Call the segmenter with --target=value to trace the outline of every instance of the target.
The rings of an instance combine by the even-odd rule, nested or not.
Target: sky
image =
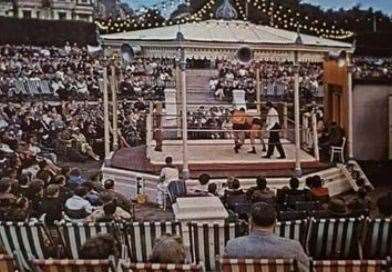
[[[306,2],[321,6],[322,7],[327,9],[332,8],[338,9],[342,7],[345,8],[349,8],[357,4],[361,4],[362,7],[368,9],[366,8],[372,7],[376,10],[381,10],[385,13],[392,15],[392,0],[303,0],[303,2]],[[162,2],[162,0],[121,0],[129,3],[132,8],[138,8],[144,5],[149,6],[158,3]],[[174,0],[174,2],[179,3],[184,2],[179,0]],[[169,2],[168,0],[164,2]]]

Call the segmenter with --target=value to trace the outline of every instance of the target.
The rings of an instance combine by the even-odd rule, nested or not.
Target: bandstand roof
[[[189,23],[121,33],[101,35],[105,45],[119,45],[125,42],[144,47],[144,54],[151,55],[148,57],[170,57],[170,48],[178,48],[179,44],[177,37],[178,31],[183,34],[184,39],[181,43],[181,46],[185,47],[187,57],[204,58],[231,58],[234,56],[227,51],[237,50],[242,45],[246,45],[255,51],[255,56],[263,59],[268,58],[277,58],[277,60],[290,60],[294,50],[308,54],[310,60],[316,61],[314,53],[319,53],[318,60],[325,52],[332,51],[345,50],[349,51],[353,48],[351,44],[304,34],[300,34],[302,42],[299,46],[296,42],[299,33],[266,26],[253,24],[245,21],[235,20],[209,20],[196,23]]]

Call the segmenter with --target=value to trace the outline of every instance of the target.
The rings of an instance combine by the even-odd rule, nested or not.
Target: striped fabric
[[[8,254],[12,256],[15,250],[18,254],[19,259],[24,268],[29,268],[28,260],[29,256],[34,256],[35,258],[42,259],[48,258],[49,252],[45,251],[46,246],[51,245],[51,241],[48,236],[42,223],[36,222],[31,222],[27,223],[23,222],[0,222],[0,233],[1,243],[4,247]]]
[[[343,260],[329,261],[323,260],[325,261],[311,261],[311,271],[318,272],[378,272],[387,271],[387,261],[379,260]]]
[[[225,224],[211,224],[189,223],[188,226],[189,229],[191,253],[192,261],[197,263],[202,262],[204,263],[207,271],[213,271],[215,268],[215,255],[222,255],[227,242],[228,241],[237,237],[247,235],[248,233],[248,229],[247,225],[235,223]]]
[[[364,255],[365,258],[369,258],[382,259],[388,256],[392,256],[392,222],[390,218],[386,219],[372,219],[368,218],[367,220],[365,236],[363,240],[362,246]]]
[[[146,262],[152,253],[152,249],[155,239],[159,237],[164,234],[178,235],[182,236],[181,224],[178,222],[132,222],[134,223],[125,224],[124,228],[125,230],[125,239],[128,250],[128,253],[132,262]]]
[[[81,246],[85,243],[87,239],[102,234],[115,233],[118,228],[118,225],[113,223],[94,223],[60,222],[56,222],[57,228],[62,238],[65,248],[67,252],[67,256],[73,259],[78,259]]]
[[[150,272],[152,271],[157,272],[161,272],[172,271],[170,272],[182,271],[186,272],[187,271],[195,271],[195,272],[199,271],[199,272],[203,271],[203,265],[201,264],[169,264],[149,263],[132,263],[128,264],[122,264],[122,271],[125,272],[137,271],[142,272]]]
[[[16,268],[14,264],[14,260],[12,256],[0,254],[0,271],[3,272],[12,272],[16,271]]]
[[[41,81],[41,88],[42,94],[52,94],[52,92],[50,88],[49,81],[45,80],[43,81]]]
[[[40,93],[40,81],[38,80],[29,80],[25,83],[27,83],[27,88],[30,94],[34,96],[35,95],[39,95]]]
[[[303,246],[305,249],[306,245],[306,241],[308,228],[308,221],[309,220],[305,219],[304,220],[288,221],[283,221],[279,222],[276,224],[274,232],[278,235],[282,237],[299,241]]]
[[[228,259],[217,257],[217,266],[219,266],[218,271],[227,272],[291,272],[298,271],[297,266],[297,261],[290,259]]]
[[[364,219],[362,218],[352,218],[330,219],[316,219],[312,218],[310,223],[307,241],[308,254],[312,256],[315,259],[355,259],[359,258],[359,245]]]
[[[36,271],[49,272],[107,272],[112,271],[112,272],[116,271],[113,265],[110,260],[54,260],[32,260],[31,262],[33,267]]]
[[[14,84],[15,84],[15,94],[20,94],[27,95],[28,93],[25,87],[24,82],[23,80],[16,80]]]

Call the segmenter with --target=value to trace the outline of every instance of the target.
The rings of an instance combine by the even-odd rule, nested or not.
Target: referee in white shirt
[[[267,131],[269,131],[269,133],[268,148],[267,153],[263,158],[267,158],[269,159],[274,153],[275,147],[275,145],[277,149],[280,155],[281,156],[277,158],[279,159],[285,159],[286,157],[284,150],[280,141],[280,134],[279,130],[281,129],[279,117],[278,112],[270,101],[269,100],[266,104],[267,109],[268,107],[268,112],[266,120]]]

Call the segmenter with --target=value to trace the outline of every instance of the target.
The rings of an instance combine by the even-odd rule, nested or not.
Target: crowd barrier
[[[73,223],[59,222],[55,227],[62,238],[62,245],[69,259],[78,259],[81,246],[87,239],[101,233],[110,233],[115,235],[123,244],[125,252],[120,256],[129,256],[130,262],[147,262],[152,250],[154,239],[166,233],[180,235],[184,241],[189,239],[191,261],[195,263],[203,262],[207,271],[212,271],[216,269],[215,264],[216,255],[223,255],[225,246],[228,240],[248,234],[248,229],[246,225],[237,223],[217,224],[208,224],[192,223],[184,224],[174,222],[143,222],[121,223]],[[373,219],[361,217],[362,218],[328,219],[309,219],[293,221],[283,221],[276,224],[275,232],[278,236],[297,240],[302,243],[308,254],[316,260],[351,260],[362,259],[383,260],[392,255],[391,241],[392,237],[392,225],[390,219]],[[24,268],[29,269],[29,256],[42,260],[54,256],[49,251],[55,249],[53,233],[50,227],[38,222],[28,223],[0,222],[0,238],[1,244],[10,256],[15,252],[19,252],[18,257]]]

